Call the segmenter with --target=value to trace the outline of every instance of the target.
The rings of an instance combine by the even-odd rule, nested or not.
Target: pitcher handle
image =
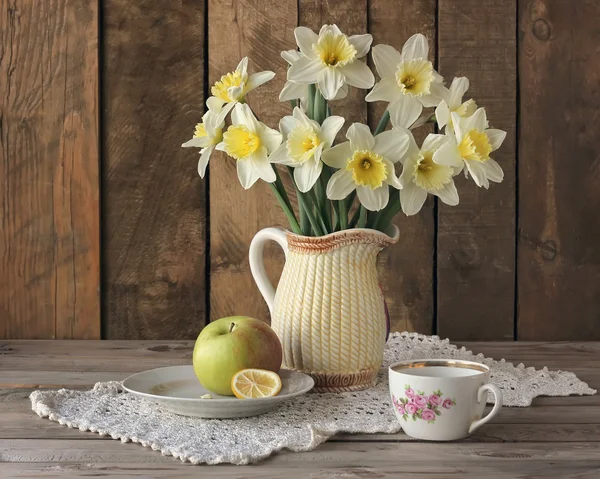
[[[496,386],[490,383],[481,385],[478,391],[477,396],[478,402],[485,401],[487,396],[487,392],[490,391],[494,396],[494,401],[495,403],[491,411],[484,417],[480,419],[473,421],[469,429],[469,434],[470,434],[497,415],[502,406],[503,400],[502,391]]]
[[[277,228],[270,227],[261,230],[256,234],[251,242],[249,250],[249,262],[252,275],[255,282],[267,305],[272,316],[275,296],[275,290],[266,272],[263,254],[265,243],[269,240],[277,242],[283,250],[286,257],[288,253],[288,244],[286,236],[283,230]]]

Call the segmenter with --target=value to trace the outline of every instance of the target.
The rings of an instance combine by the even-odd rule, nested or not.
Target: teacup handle
[[[268,307],[272,316],[273,310],[275,294],[275,290],[269,279],[265,268],[263,254],[265,243],[268,241],[274,241],[279,244],[287,259],[288,249],[288,244],[285,232],[280,229],[271,227],[260,230],[255,236],[250,244],[249,253],[249,262],[252,275]]]
[[[485,401],[485,395],[490,390],[493,394],[495,399],[494,401],[495,403],[491,411],[484,417],[480,419],[473,421],[469,429],[469,435],[481,426],[491,420],[498,413],[502,406],[503,398],[501,390],[497,386],[488,383],[481,386],[478,391],[478,402]]]

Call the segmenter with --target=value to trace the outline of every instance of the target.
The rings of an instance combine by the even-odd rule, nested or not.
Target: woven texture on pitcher
[[[272,325],[282,341],[285,367],[307,372],[357,372],[364,369],[378,368],[381,362],[385,340],[385,315],[383,298],[378,282],[375,262],[380,246],[372,243],[353,243],[340,248],[334,248],[323,254],[309,254],[290,250],[286,259],[286,264],[277,290]]]

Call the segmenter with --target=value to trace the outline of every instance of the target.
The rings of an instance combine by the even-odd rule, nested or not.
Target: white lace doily
[[[386,367],[393,362],[409,359],[450,358],[473,360],[487,364],[492,370],[492,382],[502,389],[506,406],[529,406],[534,397],[541,396],[591,395],[597,392],[570,372],[541,370],[513,365],[503,360],[497,361],[455,346],[435,336],[425,336],[412,333],[393,333],[388,340],[383,366],[379,374],[377,386],[366,391],[322,394],[308,394],[285,403],[277,409],[261,416],[241,419],[209,420],[180,416],[166,411],[153,403],[124,392],[119,382],[97,383],[91,391],[76,391],[63,389],[56,391],[36,391],[31,394],[32,408],[37,414],[73,428],[111,436],[124,442],[132,441],[195,464],[205,463],[212,464],[222,463],[245,464],[258,461],[283,448],[295,451],[305,451],[313,449],[336,433],[395,433],[401,429],[390,404]]]

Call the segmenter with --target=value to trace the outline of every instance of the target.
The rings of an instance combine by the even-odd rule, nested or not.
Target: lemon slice
[[[235,396],[240,399],[255,398],[262,398],[275,396],[280,392],[282,385],[281,379],[277,373],[268,370],[258,369],[244,369],[239,371],[232,377],[231,388]]]

